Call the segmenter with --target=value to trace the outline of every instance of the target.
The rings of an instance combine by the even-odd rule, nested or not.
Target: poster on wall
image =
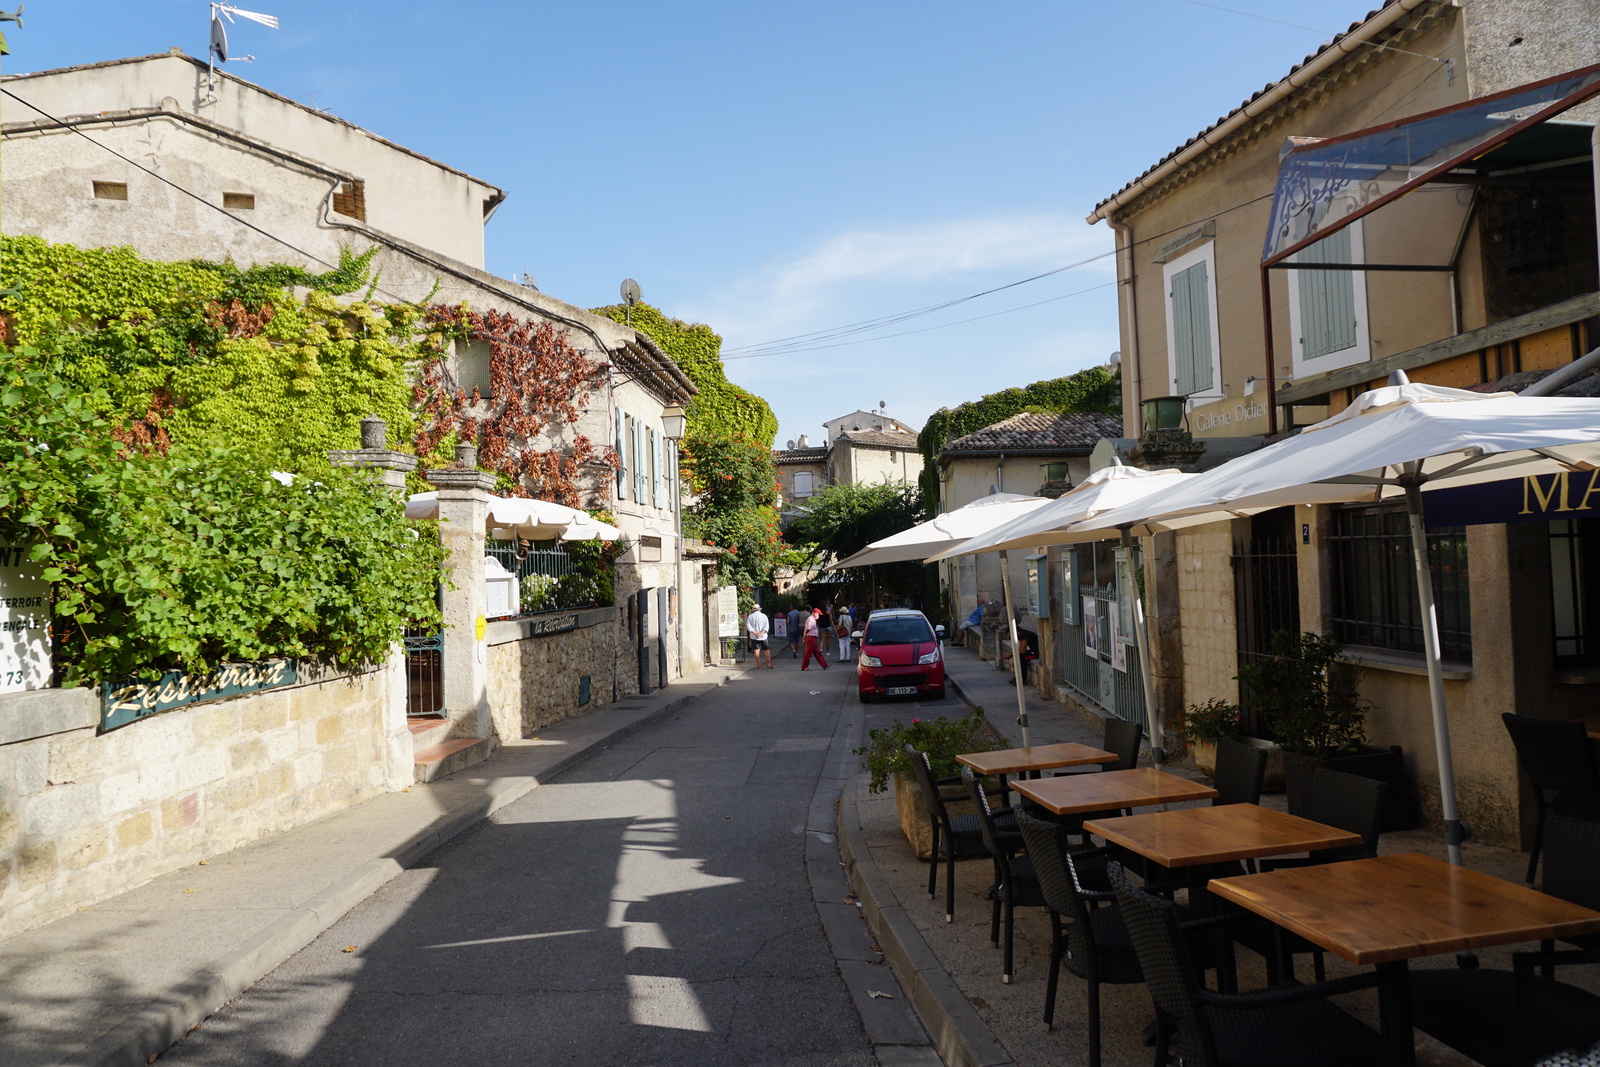
[[[0,545],[0,692],[11,692],[49,687],[52,670],[50,624],[49,585],[40,575],[40,566],[27,561],[28,545]]]
[[[736,638],[740,636],[740,621],[738,609],[737,590],[734,586],[724,586],[717,589],[718,635],[723,638]]]
[[[1113,666],[1117,671],[1127,673],[1127,661],[1126,646],[1122,639],[1122,631],[1119,617],[1120,613],[1113,610],[1108,616],[1109,624],[1109,634],[1108,639],[1110,646],[1111,661]]]
[[[787,620],[785,614],[778,612],[772,616],[773,635],[776,640],[787,640]]]
[[[1098,614],[1096,607],[1096,602],[1093,597],[1085,596],[1082,600],[1083,611],[1082,618],[1082,628],[1085,651],[1092,656],[1098,657],[1099,653]]]

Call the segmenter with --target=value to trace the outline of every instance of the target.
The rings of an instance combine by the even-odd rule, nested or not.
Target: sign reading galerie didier
[[[28,545],[0,545],[0,692],[11,692],[49,687],[52,668],[51,651],[49,585],[40,575],[41,567],[27,560]]]

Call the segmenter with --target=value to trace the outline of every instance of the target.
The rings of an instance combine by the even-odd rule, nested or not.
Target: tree
[[[783,545],[777,519],[778,485],[775,462],[769,448],[748,439],[723,436],[701,436],[691,433],[681,444],[682,468],[696,499],[684,509],[684,533],[727,551],[718,564],[720,579],[747,593],[766,583]]]
[[[805,503],[806,513],[790,525],[789,536],[793,543],[810,547],[817,556],[828,555],[842,560],[876,541],[911,528],[924,519],[923,495],[917,486],[887,481],[874,484],[842,484],[823,487]]]

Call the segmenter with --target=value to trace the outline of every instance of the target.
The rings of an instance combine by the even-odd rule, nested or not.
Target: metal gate
[[[1236,539],[1232,558],[1235,600],[1237,658],[1240,668],[1271,655],[1273,635],[1280,632],[1298,633],[1301,627],[1298,598],[1298,560],[1295,538],[1295,514],[1292,508],[1281,508],[1252,517],[1249,537]],[[1240,703],[1248,735],[1259,737],[1269,737],[1260,719],[1257,700],[1241,682]]]
[[[1091,542],[1065,550],[1048,572],[1057,584],[1053,590],[1059,638],[1055,647],[1060,680],[1118,719],[1143,723],[1147,719],[1140,657],[1131,624],[1123,628],[1120,622],[1123,612],[1117,581],[1114,545],[1109,542]],[[1114,636],[1110,625],[1114,615],[1119,621]],[[1092,625],[1087,616],[1092,607],[1094,614]],[[1089,630],[1094,631],[1092,652]]]
[[[407,629],[404,639],[407,677],[407,717],[428,717],[441,714],[444,708],[443,683],[442,631]]]

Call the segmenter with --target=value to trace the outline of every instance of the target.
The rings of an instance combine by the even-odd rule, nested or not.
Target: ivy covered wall
[[[769,449],[778,431],[778,420],[767,401],[728,381],[720,355],[721,337],[705,324],[690,324],[668,317],[656,308],[643,303],[628,309],[618,305],[593,309],[595,313],[619,322],[631,321],[631,325],[654,340],[683,370],[700,391],[687,408],[688,432],[696,436],[742,438]]]

